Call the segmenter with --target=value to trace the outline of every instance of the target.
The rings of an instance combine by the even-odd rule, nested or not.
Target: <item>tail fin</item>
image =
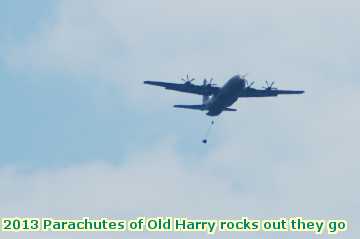
[[[205,105],[207,104],[210,98],[211,97],[207,95],[203,95],[202,100],[202,104]],[[207,85],[207,81],[205,78],[203,82],[203,87],[206,87]]]
[[[203,95],[202,100],[202,104],[205,105],[207,104],[210,98],[209,96],[205,95]]]

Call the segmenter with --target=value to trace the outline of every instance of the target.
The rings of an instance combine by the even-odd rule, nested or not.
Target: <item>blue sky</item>
[[[145,114],[123,101],[121,93],[113,87],[113,82],[98,82],[96,77],[85,75],[83,80],[81,75],[72,75],[65,72],[35,72],[30,68],[19,71],[9,69],[5,64],[1,64],[2,80],[1,104],[3,111],[1,130],[5,134],[1,137],[2,145],[6,145],[2,151],[1,160],[6,164],[15,164],[26,167],[59,166],[84,160],[98,160],[102,158],[113,161],[123,161],[123,155],[130,150],[134,151],[138,148],[145,148],[152,144],[152,139],[163,135],[170,134],[172,130],[171,125],[178,125],[179,123],[174,116],[171,123],[161,122],[151,114]],[[7,14],[1,15],[3,43],[11,48],[15,48],[54,21],[54,15],[57,5],[55,1],[44,2],[20,3],[14,2],[5,3],[3,10]],[[102,97],[107,109],[97,109],[95,97]],[[205,129],[205,125],[199,132],[199,137]],[[196,151],[196,146],[191,148]],[[3,47],[6,53],[7,48]]]
[[[23,216],[51,216],[68,217],[95,216],[123,217],[166,214],[194,217],[233,217],[242,214],[265,218],[297,215],[306,217],[329,218],[343,217],[349,220],[353,229],[338,238],[356,238],[357,213],[359,193],[355,190],[360,165],[357,159],[357,140],[360,116],[358,108],[359,96],[358,66],[360,34],[357,29],[359,4],[354,0],[343,3],[323,1],[304,1],[293,4],[286,1],[243,1],[227,0],[226,4],[214,1],[181,1],[170,2],[159,0],[151,2],[122,1],[64,0],[60,1],[4,1],[0,3],[0,107],[2,112],[0,120],[0,176],[5,179],[1,184],[5,196],[1,200],[1,211],[10,216],[18,215],[19,208]],[[221,85],[234,74],[247,72],[249,81],[256,81],[255,87],[262,88],[265,80],[275,81],[278,88],[305,89],[307,94],[300,96],[286,96],[270,99],[244,99],[236,103],[237,113],[225,113],[217,119],[208,146],[200,143],[211,120],[200,112],[172,109],[173,104],[195,104],[200,102],[200,97],[167,91],[141,84],[143,80],[178,81],[188,73],[200,82],[205,78],[214,77],[217,84]],[[309,237],[304,233],[297,238]],[[72,239],[77,235],[65,235]],[[175,235],[180,238],[187,235]]]
[[[1,159],[3,163],[26,161],[30,160],[27,154],[34,150],[31,148],[32,134],[34,134],[35,128],[39,123],[39,116],[34,114],[35,108],[34,104],[42,98],[41,93],[44,91],[40,87],[36,85],[36,78],[32,75],[28,81],[29,75],[24,72],[17,72],[8,69],[2,60],[1,69],[2,86],[1,89],[1,107],[3,110],[1,128],[2,133],[1,143],[4,147],[2,151]],[[50,20],[49,16],[55,7],[50,1],[43,3],[39,1],[35,3],[16,1],[4,1],[1,5],[2,12],[1,17],[1,48],[4,55],[8,48],[22,43],[34,31],[38,31],[41,27],[42,23],[45,19]],[[36,156],[32,154],[30,161],[36,161]]]

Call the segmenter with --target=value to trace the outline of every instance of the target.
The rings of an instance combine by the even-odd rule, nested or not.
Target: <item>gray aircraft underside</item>
[[[224,111],[236,111],[236,109],[228,108],[236,102],[238,98],[253,97],[273,97],[284,94],[303,94],[305,91],[295,90],[281,90],[272,87],[275,82],[270,83],[266,82],[267,86],[263,89],[256,89],[251,87],[254,82],[248,84],[247,80],[239,75],[234,75],[231,79],[227,81],[223,87],[218,87],[212,84],[212,79],[209,84],[205,79],[202,85],[196,85],[191,82],[195,79],[189,80],[188,75],[186,82],[181,84],[177,83],[171,83],[155,81],[144,81],[144,84],[153,85],[163,87],[168,90],[172,90],[182,92],[202,95],[203,99],[202,104],[196,105],[174,105],[174,107],[178,108],[198,110],[203,111],[207,111],[207,115],[212,116],[218,116]]]

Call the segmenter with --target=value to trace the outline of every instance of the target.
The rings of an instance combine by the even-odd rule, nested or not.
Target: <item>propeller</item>
[[[240,79],[244,80],[245,82],[246,89],[247,88],[251,88],[254,84],[256,82],[252,81],[250,84],[246,79],[246,78],[249,74],[250,73],[247,73],[243,74],[239,74]]]
[[[208,86],[215,86],[217,85],[212,83],[214,79],[212,77],[209,82],[209,84],[206,78],[203,80],[203,86],[207,87]]]
[[[209,84],[207,84],[211,86],[215,86],[217,85],[212,83],[214,79],[212,78],[211,77]]]
[[[207,79],[205,77],[203,81],[203,86],[206,87],[207,85]]]
[[[249,74],[250,73],[247,73],[243,74],[239,74],[240,79],[244,81],[245,83],[245,87],[249,89],[250,88],[254,85],[255,82],[253,81],[250,83],[248,82],[246,78]]]
[[[256,82],[253,81],[249,84],[247,80],[245,80],[246,86],[246,88],[251,88],[254,84]]]
[[[273,87],[273,85],[276,83],[274,81],[270,83],[267,81],[265,81],[266,85],[266,87],[262,87],[266,90],[276,90],[278,89]]]
[[[184,84],[191,84],[195,79],[196,78],[192,78],[190,81],[189,73],[188,75],[187,73],[186,80],[184,78],[180,79],[186,83]]]

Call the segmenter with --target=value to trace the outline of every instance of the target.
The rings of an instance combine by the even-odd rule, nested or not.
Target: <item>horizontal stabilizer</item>
[[[236,109],[230,108],[225,108],[224,111],[238,111]]]
[[[205,110],[206,108],[206,106],[204,105],[174,105],[175,108],[191,109],[196,110]]]

